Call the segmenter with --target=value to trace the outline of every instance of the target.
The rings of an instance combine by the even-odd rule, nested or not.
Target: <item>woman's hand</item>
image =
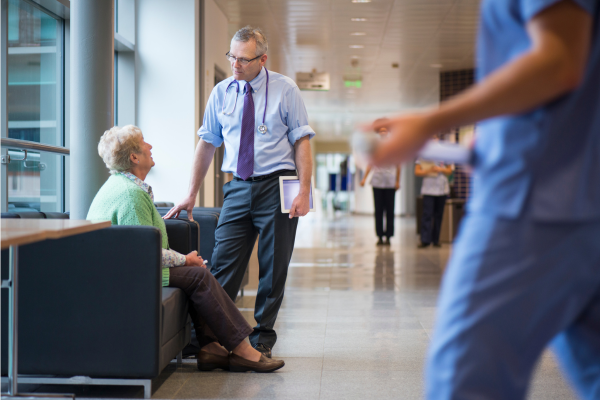
[[[197,251],[192,251],[192,252],[186,255],[186,261],[184,265],[185,266],[199,266],[205,268],[206,268],[206,266],[203,259],[199,256]]]

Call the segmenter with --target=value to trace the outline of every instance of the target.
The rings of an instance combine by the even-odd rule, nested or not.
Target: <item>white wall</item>
[[[204,49],[203,55],[204,59],[204,69],[203,73],[204,83],[203,95],[201,99],[203,111],[214,85],[215,64],[229,76],[231,75],[230,65],[226,59],[225,54],[229,49],[230,39],[228,28],[228,20],[221,10],[213,0],[204,0],[204,23],[202,28]],[[214,193],[215,189],[214,178],[215,167],[220,168],[222,166],[215,166],[213,161],[204,181],[204,206],[209,207],[214,206]]]
[[[199,110],[196,104],[197,65],[196,56],[197,43],[195,31],[198,13],[195,0],[136,0],[136,12],[136,122],[141,129],[147,142],[153,145],[153,155],[156,165],[147,177],[147,181],[153,188],[156,201],[168,201],[179,202],[187,193],[195,146],[196,114]]]

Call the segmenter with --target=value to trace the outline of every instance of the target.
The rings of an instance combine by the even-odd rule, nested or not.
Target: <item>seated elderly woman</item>
[[[140,129],[131,125],[123,127],[114,127],[103,134],[98,146],[99,154],[112,174],[94,198],[86,219],[103,220],[111,220],[113,225],[142,225],[153,226],[159,229],[162,235],[162,268],[163,286],[177,287],[184,291],[190,300],[190,313],[201,349],[198,358],[198,368],[203,371],[219,368],[240,372],[247,371],[270,372],[285,366],[283,361],[269,359],[253,348],[244,340],[253,330],[212,274],[206,270],[203,260],[195,251],[186,255],[170,250],[164,221],[154,206],[152,189],[144,180],[154,164],[151,152],[152,146],[145,142]]]

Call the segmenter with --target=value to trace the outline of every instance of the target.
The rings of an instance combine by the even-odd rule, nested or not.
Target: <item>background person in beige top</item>
[[[448,178],[452,173],[453,169],[452,165],[445,165],[441,163],[436,163],[423,160],[417,160],[415,167],[415,175],[423,178],[421,189],[421,194],[423,197],[423,210],[420,237],[421,235],[421,242],[417,248],[423,248],[427,247],[431,244],[436,247],[441,247],[439,239],[445,204],[447,198],[450,192]]]
[[[394,220],[395,198],[395,193],[400,187],[400,166],[382,167],[375,167],[368,164],[363,178],[360,183],[361,187],[365,185],[368,176],[371,171],[373,172],[371,180],[373,191],[375,210],[375,226],[378,239],[377,245],[390,245],[390,239],[394,234]],[[385,127],[377,131],[382,139],[389,133]],[[385,230],[383,225],[384,213],[386,214],[386,223]]]

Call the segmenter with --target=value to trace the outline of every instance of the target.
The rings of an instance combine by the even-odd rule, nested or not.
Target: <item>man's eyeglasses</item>
[[[242,66],[246,66],[247,65],[251,62],[263,56],[261,55],[249,60],[244,58],[238,58],[230,54],[230,52],[227,52],[226,55],[227,59],[232,63],[236,62],[236,61],[240,63]]]

